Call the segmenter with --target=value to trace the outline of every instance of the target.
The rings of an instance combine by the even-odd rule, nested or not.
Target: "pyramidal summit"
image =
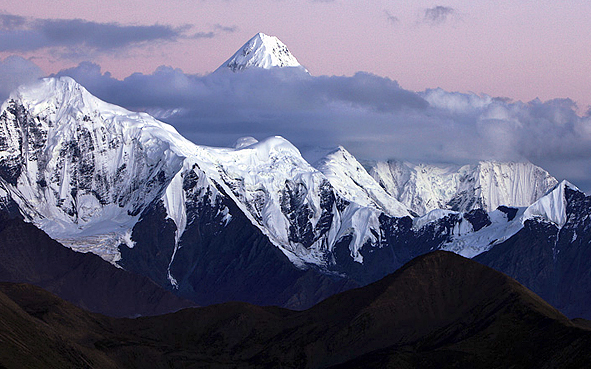
[[[276,37],[267,35],[263,33],[258,33],[248,41],[231,57],[219,67],[216,71],[229,70],[236,72],[251,68],[259,68],[266,69],[290,67],[301,69],[307,73],[308,72],[291,53],[285,44]]]

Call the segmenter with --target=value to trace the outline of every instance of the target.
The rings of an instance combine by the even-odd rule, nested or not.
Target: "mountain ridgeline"
[[[370,285],[335,295],[305,311],[295,311],[273,307],[261,307],[239,302],[230,302],[214,306],[187,309],[171,314],[133,319],[116,319],[86,312],[34,286],[23,284],[0,283],[0,320],[3,342],[0,346],[0,366],[8,368],[78,368],[82,367],[125,368],[149,367],[154,368],[188,367],[293,368],[442,368],[579,368],[586,367],[591,359],[588,347],[591,342],[590,322],[578,320],[572,321],[511,278],[488,267],[449,252],[437,251],[417,258],[394,273]]]
[[[303,310],[336,293],[371,283],[393,272],[412,259],[433,250],[447,250],[469,257],[509,274],[570,316],[591,317],[591,270],[584,258],[591,235],[588,224],[589,198],[569,182],[559,182],[542,169],[530,163],[487,162],[455,168],[394,162],[361,163],[341,146],[314,164],[306,161],[296,147],[282,137],[240,139],[234,148],[219,148],[196,145],[184,138],[172,127],[144,113],[131,112],[98,99],[69,77],[44,79],[14,91],[0,109],[0,205],[5,213],[18,215],[74,251],[93,253],[127,271],[150,279],[158,285],[200,305],[236,300]],[[249,67],[272,68],[297,65],[275,41],[257,34],[225,66],[236,73]]]

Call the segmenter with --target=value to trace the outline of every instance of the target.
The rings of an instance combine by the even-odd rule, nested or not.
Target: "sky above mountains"
[[[65,0],[50,2],[35,0],[24,2],[0,0],[0,94],[3,99],[19,84],[50,74],[70,75],[102,99],[133,109],[147,111],[176,126],[182,134],[198,144],[229,145],[240,136],[249,135],[260,138],[280,133],[304,151],[311,147],[342,145],[359,158],[464,163],[487,159],[535,162],[559,178],[567,178],[588,192],[591,188],[591,120],[587,111],[591,102],[591,75],[587,69],[591,54],[591,3],[584,1],[464,1],[430,2],[315,0],[235,0],[109,1]],[[278,36],[313,76],[308,77],[253,71],[233,78],[209,75],[257,31]]]
[[[585,111],[591,102],[591,77],[587,67],[591,54],[591,3],[582,0],[550,1],[544,0],[496,1],[452,0],[444,2],[420,1],[300,0],[287,1],[273,0],[150,0],[92,1],[88,0],[28,1],[0,0],[0,8],[3,12],[0,50],[3,57],[14,53],[33,58],[45,73],[51,73],[87,60],[96,62],[119,79],[136,72],[151,73],[160,65],[169,65],[190,74],[205,74],[214,70],[245,41],[258,32],[277,35],[313,75],[352,75],[358,71],[365,71],[397,80],[404,88],[416,91],[439,87],[451,91],[483,93],[526,101],[534,99],[571,98]]]

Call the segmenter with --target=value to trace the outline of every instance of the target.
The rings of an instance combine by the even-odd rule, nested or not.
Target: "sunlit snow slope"
[[[127,238],[129,230],[148,203],[161,195],[172,178],[182,165],[184,153],[182,147],[192,146],[172,128],[143,113],[133,113],[95,98],[68,76],[58,79],[45,79],[33,85],[19,88],[2,106],[0,116],[0,164],[3,182],[25,215],[53,237],[69,245],[82,247],[112,260],[117,257],[116,246]]]
[[[217,71],[228,70],[235,72],[254,67],[268,69],[276,67],[292,67],[299,68],[307,72],[290,52],[285,44],[276,37],[267,35],[259,32],[246,43],[230,58],[219,67]]]
[[[474,209],[483,209],[488,212],[493,211],[500,205],[521,207],[530,205],[555,186],[559,182],[544,170],[530,163],[505,163],[485,161],[475,165],[468,165],[460,167],[450,166],[438,166],[422,164],[418,165],[397,161],[371,163],[368,170],[372,176],[388,193],[419,215],[423,215],[434,209],[447,209],[459,211],[468,211]]]
[[[414,219],[414,226],[418,229],[425,227],[429,222],[436,222],[441,219],[453,215],[458,219],[450,233],[449,239],[439,247],[442,249],[452,251],[466,257],[473,257],[489,250],[494,246],[507,240],[523,228],[525,222],[529,220],[535,220],[555,225],[558,229],[563,227],[567,220],[567,203],[565,193],[566,188],[580,193],[578,188],[566,181],[562,181],[546,194],[527,207],[518,207],[510,208],[503,206],[487,214],[488,223],[476,231],[471,223],[465,218],[467,214],[450,211],[434,210],[422,217]]]

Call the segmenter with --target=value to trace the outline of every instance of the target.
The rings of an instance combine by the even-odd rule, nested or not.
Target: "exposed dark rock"
[[[136,244],[132,249],[125,245],[120,245],[119,249],[122,257],[119,264],[126,270],[146,276],[161,286],[166,286],[171,284],[167,278],[169,264],[174,252],[176,227],[173,220],[168,218],[164,207],[161,200],[152,203],[143,213],[141,219],[133,229],[132,238]]]
[[[507,219],[508,221],[512,221],[515,217],[518,211],[518,209],[513,207],[509,207],[501,205],[497,209],[507,215]]]
[[[506,241],[495,246],[487,252],[475,257],[475,260],[502,272],[518,280],[552,304],[556,302],[555,295],[557,284],[553,255],[558,231],[557,227],[552,224],[530,220],[525,222],[523,229]]]
[[[482,209],[475,209],[471,211],[464,214],[463,217],[471,223],[475,232],[483,228],[492,224],[492,223],[487,213]]]
[[[148,276],[164,287],[201,305],[205,305],[227,301],[242,301],[264,305],[278,305],[298,309],[304,309],[333,294],[360,285],[342,276],[328,274],[316,269],[302,270],[295,267],[283,252],[268,239],[218,187],[215,191],[221,191],[221,195],[215,195],[210,187],[198,187],[200,171],[191,170],[183,174],[183,187],[187,200],[187,226],[180,239],[173,259],[176,228],[167,215],[163,206],[158,202],[148,207],[134,228],[132,237],[137,246],[131,249],[121,246],[122,258],[121,265],[132,272]],[[169,267],[171,280],[167,279]]]

